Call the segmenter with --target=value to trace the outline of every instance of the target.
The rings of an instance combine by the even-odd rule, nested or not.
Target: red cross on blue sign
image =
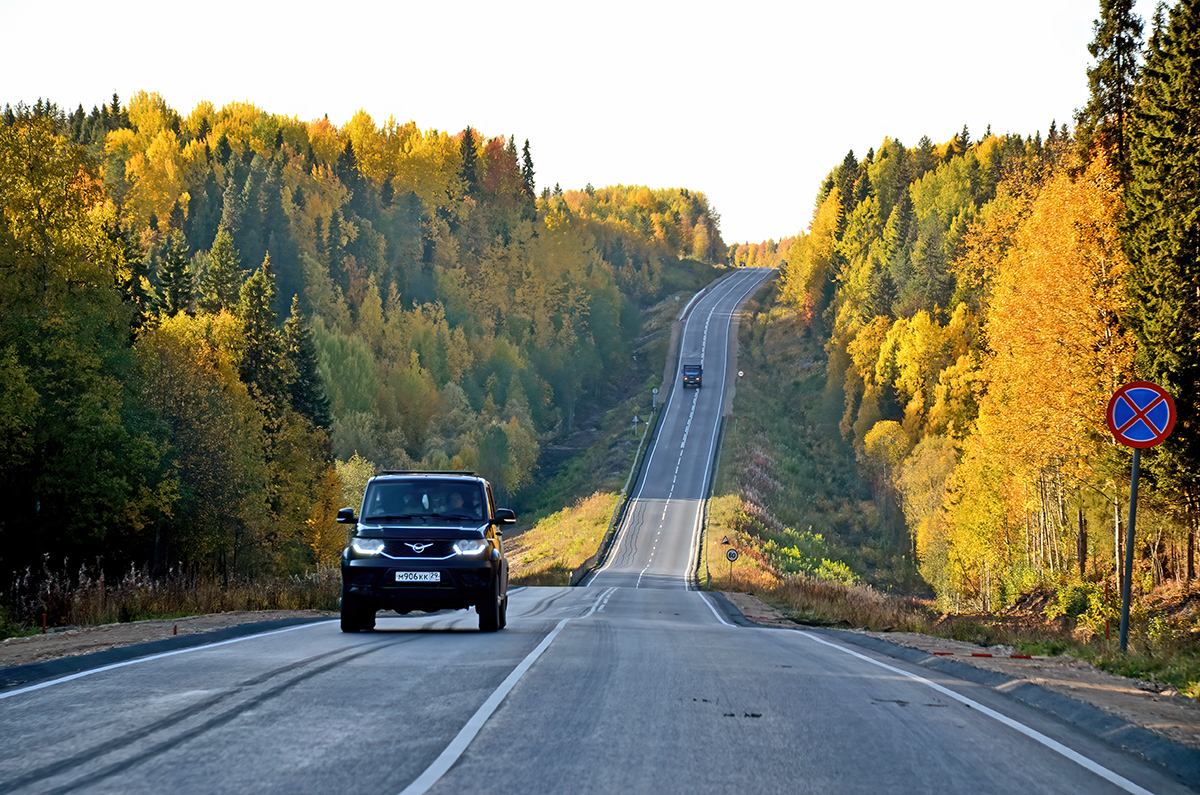
[[[1117,441],[1123,445],[1138,449],[1150,448],[1164,441],[1172,431],[1176,418],[1176,410],[1172,397],[1158,385],[1149,382],[1137,381],[1122,386],[1115,392],[1108,405],[1106,416],[1108,426]]]

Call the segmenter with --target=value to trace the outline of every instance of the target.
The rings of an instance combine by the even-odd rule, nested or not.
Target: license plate
[[[408,572],[398,570],[395,574],[395,582],[440,582],[440,572],[436,571]]]

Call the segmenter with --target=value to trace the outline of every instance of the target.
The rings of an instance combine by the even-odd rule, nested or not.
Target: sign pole
[[[1170,435],[1176,420],[1176,411],[1173,399],[1162,387],[1150,382],[1135,381],[1118,388],[1110,400],[1106,412],[1106,422],[1116,442],[1133,449],[1129,511],[1122,588],[1122,609],[1119,641],[1121,653],[1126,652],[1131,598],[1131,586],[1135,539],[1135,525],[1141,450],[1153,447],[1161,443]]]
[[[1130,506],[1128,519],[1124,567],[1124,580],[1122,586],[1122,608],[1119,639],[1119,647],[1121,652],[1126,652],[1131,596],[1131,582],[1134,553],[1134,540],[1138,484],[1140,464],[1140,448],[1133,448],[1133,459],[1131,473]]]

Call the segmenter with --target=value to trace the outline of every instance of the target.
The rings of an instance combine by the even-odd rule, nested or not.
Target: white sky
[[[116,92],[125,100],[138,90],[155,91],[184,116],[200,101],[250,101],[267,111],[306,120],[326,115],[340,126],[362,107],[380,124],[391,115],[425,129],[460,130],[469,124],[485,135],[530,139],[538,189],[558,183],[565,189],[621,183],[703,190],[721,216],[726,243],[780,239],[808,226],[819,182],[852,148],[860,158],[889,135],[912,147],[923,134],[940,143],[967,124],[975,139],[990,125],[994,132],[1045,133],[1052,120],[1070,123],[1087,98],[1088,49],[1099,0],[1006,0],[1000,4],[942,0],[795,0],[791,2],[614,0],[583,4],[544,0],[282,3],[218,0],[199,3],[0,0],[0,104],[48,98],[69,111],[81,103],[88,112]],[[1155,0],[1136,0],[1148,33]]]

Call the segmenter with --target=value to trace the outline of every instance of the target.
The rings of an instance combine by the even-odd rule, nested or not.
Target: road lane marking
[[[734,627],[734,625],[723,618],[708,598],[701,592],[697,592],[705,604],[719,621],[726,626]]]
[[[210,649],[257,638],[261,638],[302,629],[334,623],[335,619],[293,626],[202,645],[160,653],[94,668],[36,684],[0,693],[0,700],[45,688],[116,669],[187,653]]]
[[[403,790],[399,795],[422,795],[432,788],[457,761],[507,695],[538,658],[545,652],[567,623],[578,618],[586,618],[598,611],[617,588],[611,587],[600,594],[585,613],[577,617],[565,618],[559,621],[551,632],[527,655],[479,708],[450,743],[428,768]]]
[[[1024,724],[951,689],[916,674],[872,658],[808,632],[793,630],[793,634],[829,647],[920,683],[985,715],[1009,727],[1079,765],[1133,795],[1153,795],[1149,791],[1061,743]],[[765,628],[757,628],[763,631],[776,631]]]

